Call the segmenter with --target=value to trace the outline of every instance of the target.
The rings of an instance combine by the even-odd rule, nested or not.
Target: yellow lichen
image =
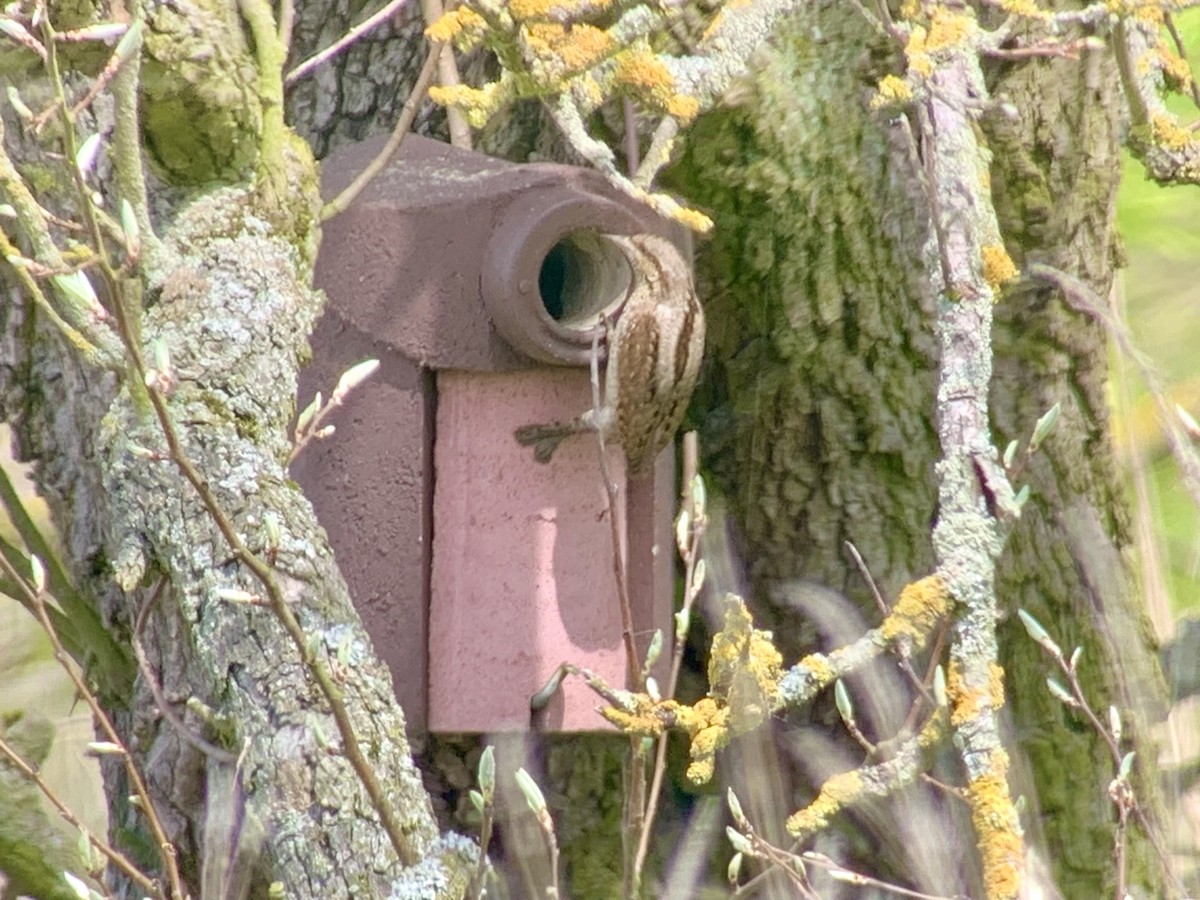
[[[729,743],[730,708],[712,697],[703,698],[691,707],[672,700],[656,701],[645,694],[636,694],[623,698],[623,708],[607,707],[600,710],[603,717],[624,733],[657,738],[669,727],[683,731],[690,739],[690,762],[687,772],[689,779],[698,785],[709,781],[714,773],[716,753]]]
[[[632,709],[624,709],[613,707],[605,707],[600,710],[602,716],[624,733],[655,737],[659,736],[665,729],[665,722],[670,721],[673,713],[682,708],[677,702],[672,700],[657,702],[645,694],[632,695],[629,701]]]
[[[934,9],[927,28],[918,24],[912,28],[905,49],[909,69],[925,77],[932,75],[936,55],[959,48],[976,38],[979,29],[974,15],[968,12],[956,12],[939,5]]]
[[[994,244],[981,247],[982,275],[994,292],[1018,277],[1018,270],[1015,264],[1003,246],[999,244]]]
[[[668,68],[655,54],[644,48],[632,48],[619,54],[616,59],[616,67],[613,74],[614,83],[656,109],[671,114],[686,123],[699,112],[699,103],[695,99],[678,91],[674,78]]]
[[[1001,0],[1001,8],[1009,13],[1029,18],[1044,20],[1051,18],[1051,13],[1040,8],[1035,0]]]
[[[1162,2],[1146,2],[1146,0],[1108,0],[1106,5],[1110,13],[1119,17],[1132,17],[1148,24],[1162,25],[1164,10]]]
[[[918,25],[913,28],[905,48],[905,53],[909,68],[925,77],[931,76],[933,69],[933,62],[929,54],[927,46],[927,32],[924,27]]]
[[[508,9],[513,18],[519,21],[531,21],[546,20],[559,15],[570,17],[578,8],[581,4],[568,0],[509,0]],[[611,4],[611,0],[588,0],[587,4],[592,13],[602,12]]]
[[[684,122],[688,122],[700,112],[700,105],[698,99],[686,94],[676,93],[669,100],[666,107],[667,113]]]
[[[912,87],[903,79],[895,75],[889,74],[879,81],[876,95],[870,100],[870,105],[873,110],[878,110],[885,107],[905,104],[911,101],[913,97]]]
[[[1160,36],[1158,42],[1155,53],[1159,67],[1169,87],[1182,91],[1190,89],[1192,82],[1192,73],[1186,60],[1177,55],[1174,50],[1164,37]]]
[[[577,24],[569,29],[555,23],[540,23],[526,26],[523,32],[527,46],[534,57],[555,77],[569,76],[593,67],[614,50],[613,40],[607,32],[587,24]]]
[[[460,108],[466,113],[470,125],[475,128],[483,128],[490,117],[500,105],[499,83],[490,83],[479,90],[465,85],[435,86],[430,88],[429,97],[437,104]]]
[[[915,650],[923,647],[933,630],[949,613],[952,606],[952,599],[941,578],[937,576],[929,576],[910,584],[903,589],[895,605],[880,627],[882,636],[890,642],[901,638],[908,639]]]
[[[832,683],[836,675],[827,658],[824,654],[810,654],[799,661],[797,667],[810,673],[811,680],[822,687]]]
[[[1003,668],[994,663],[989,665],[987,685],[973,687],[967,684],[960,667],[952,662],[947,673],[947,693],[951,706],[951,721],[954,726],[958,727],[976,718],[986,709],[994,710],[1004,705]]]
[[[825,827],[836,813],[850,805],[862,792],[863,784],[861,776],[856,769],[830,777],[822,787],[818,797],[806,808],[798,811],[788,818],[786,825],[789,834],[799,837],[809,835]]]
[[[960,47],[972,39],[979,29],[973,13],[952,11],[944,6],[937,6],[931,17],[928,35],[926,41],[926,52],[935,53],[941,50]]]
[[[464,49],[475,44],[486,30],[486,22],[479,14],[465,7],[461,7],[442,16],[426,29],[426,36],[433,41],[443,42],[454,40]]]
[[[725,627],[714,637],[709,666],[710,694],[690,707],[672,700],[655,701],[643,693],[623,698],[621,708],[610,707],[601,711],[604,717],[625,733],[656,736],[669,727],[684,731],[691,740],[688,776],[694,783],[704,783],[714,775],[716,753],[728,743],[730,737],[756,727],[770,715],[778,690],[782,658],[771,642],[769,633],[754,629],[751,618],[740,599],[729,595]]]
[[[1004,706],[1005,702],[1004,679],[1004,670],[1002,666],[995,662],[989,663],[989,689],[993,708],[998,709]]]
[[[1154,141],[1166,149],[1177,152],[1187,149],[1192,143],[1193,139],[1191,133],[1186,129],[1178,125],[1169,115],[1159,114],[1152,119],[1151,126]]]
[[[681,224],[701,234],[707,234],[713,227],[713,222],[711,218],[696,210],[684,207],[680,207],[672,217]]]
[[[968,783],[967,794],[984,868],[985,896],[992,898],[1016,898],[1019,894],[1024,856],[1023,841],[1018,817],[1007,786],[1008,757],[1003,750],[996,749],[993,753],[987,772]]]
[[[741,599],[728,594],[724,627],[712,640],[708,670],[710,695],[725,701],[735,717],[734,727],[739,734],[756,726],[768,716],[777,698],[779,680],[782,674],[782,656],[773,644],[771,634],[754,628],[751,616]]]
[[[697,719],[693,724],[696,730],[688,732],[692,738],[689,754],[691,758],[686,775],[693,784],[704,784],[711,780],[715,769],[715,761],[716,753],[728,744],[730,733],[728,725],[729,717],[729,709],[718,704],[710,698],[705,698],[696,704]]]

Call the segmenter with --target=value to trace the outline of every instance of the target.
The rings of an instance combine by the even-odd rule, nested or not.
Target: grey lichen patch
[[[469,875],[475,866],[479,853],[478,845],[470,839],[452,832],[447,832],[440,836],[429,855],[421,863],[406,870],[401,878],[392,882],[387,897],[391,900],[423,900],[430,897],[459,896],[465,891]]]
[[[164,267],[154,275],[159,301],[145,311],[141,330],[147,345],[160,340],[168,349],[174,384],[167,404],[183,448],[247,549],[271,563],[286,600],[308,638],[303,651],[332,671],[357,733],[418,857],[436,837],[428,802],[404,741],[404,718],[393,697],[390,675],[374,656],[311,507],[287,477],[285,464],[298,363],[321,301],[306,283],[307,250],[257,213],[257,192],[232,187],[212,192],[180,213],[165,240]],[[227,745],[245,753],[247,801],[266,829],[273,880],[283,880],[289,892],[306,893],[295,879],[320,879],[316,896],[342,897],[374,879],[395,877],[400,868],[394,851],[342,750],[345,742],[296,647],[271,609],[236,599],[267,594],[240,563],[196,491],[164,455],[167,445],[156,417],[137,411],[126,392],[118,395],[98,432],[95,450],[105,474],[107,548],[128,563],[127,587],[148,567],[165,574],[169,587],[150,621],[168,640],[156,641],[163,681],[235,724]],[[162,722],[147,722],[145,747],[176,741]],[[338,864],[323,865],[320,848],[340,848]],[[135,617],[141,599],[133,593],[126,616]]]

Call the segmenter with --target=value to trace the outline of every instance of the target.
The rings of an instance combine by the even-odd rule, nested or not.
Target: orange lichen
[[[937,576],[929,576],[910,584],[903,589],[895,605],[880,627],[882,635],[888,642],[902,638],[907,639],[915,649],[923,647],[936,625],[949,614],[953,601],[942,580]]]
[[[895,105],[902,105],[911,101],[913,97],[912,87],[903,79],[895,75],[887,75],[878,83],[876,95],[870,100],[870,105],[873,110]]]
[[[465,7],[461,7],[440,17],[426,29],[426,35],[430,40],[442,42],[454,40],[463,48],[471,46],[481,38],[486,28],[486,22],[479,14]]]
[[[824,783],[818,796],[808,807],[793,814],[786,822],[786,830],[793,836],[807,836],[825,827],[836,813],[850,805],[862,793],[863,783],[860,773],[856,770],[850,771],[833,776]]]
[[[570,16],[580,7],[580,3],[567,0],[509,0],[508,9],[513,18],[519,21],[530,21],[545,20],[558,16]],[[588,0],[587,6],[593,13],[602,11],[610,5],[610,0]]]
[[[971,40],[979,30],[974,14],[963,12],[954,12],[944,6],[938,6],[933,11],[926,40],[926,52],[935,53],[941,50],[959,47]]]
[[[1169,115],[1159,114],[1153,118],[1151,124],[1153,139],[1159,145],[1170,151],[1181,151],[1186,149],[1192,144],[1193,140],[1191,133],[1186,129],[1178,125]]]
[[[560,77],[581,72],[597,64],[614,50],[613,38],[606,32],[588,24],[577,24],[568,29],[556,23],[539,23],[529,25],[524,28],[526,44],[533,56],[542,62],[547,70]]]
[[[668,113],[686,122],[699,113],[699,104],[697,100],[678,91],[674,78],[667,67],[655,54],[644,49],[631,49],[618,54],[617,65],[613,75],[614,82],[655,108]]]
[[[1012,802],[1007,783],[1008,758],[1004,751],[998,749],[993,752],[987,772],[967,783],[967,793],[984,869],[985,896],[1002,900],[1018,897],[1024,857],[1023,839],[1016,810]]]
[[[981,247],[982,275],[994,292],[998,290],[1006,284],[1016,279],[1018,275],[1018,269],[1010,256],[1001,244],[994,244]]]

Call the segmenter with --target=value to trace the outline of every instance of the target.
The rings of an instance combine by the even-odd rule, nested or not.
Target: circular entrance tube
[[[620,206],[595,196],[559,196],[551,206],[533,210],[514,203],[488,243],[483,263],[481,283],[482,298],[498,334],[519,353],[541,362],[564,365],[587,365],[595,333],[602,316],[614,314],[624,300],[632,280],[632,271],[622,249],[606,235],[627,235],[640,230],[638,221]]]

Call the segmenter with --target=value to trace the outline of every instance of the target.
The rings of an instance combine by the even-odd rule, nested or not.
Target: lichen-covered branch
[[[542,98],[569,144],[620,189],[688,227],[706,233],[713,224],[704,214],[683,206],[665,194],[648,191],[655,175],[667,164],[677,127],[710,108],[747,68],[754,52],[770,37],[777,21],[795,8],[795,0],[768,0],[723,6],[699,30],[691,53],[676,55],[655,50],[650,39],[664,33],[678,13],[666,5],[632,2],[615,3],[619,15],[607,26],[594,24],[612,13],[610,6],[581,0],[510,3],[474,0],[445,15],[428,30],[431,39],[455,42],[463,51],[481,45],[493,51],[502,65],[501,77],[477,89],[464,85],[436,88],[429,93],[438,102],[464,111],[473,127],[481,127],[500,109],[517,99]],[[659,130],[634,178],[619,171],[612,150],[589,132],[585,119],[605,101],[621,95],[633,98],[646,113],[660,118]]]
[[[1006,526],[998,516],[1014,516],[1019,510],[989,433],[988,398],[992,368],[992,312],[1000,286],[1016,274],[1012,267],[996,264],[1005,258],[990,193],[987,153],[974,120],[988,95],[979,59],[995,38],[982,30],[971,11],[936,7],[928,23],[906,22],[909,74],[921,83],[917,111],[922,157],[925,161],[932,219],[929,232],[937,240],[941,271],[930,273],[940,291],[935,326],[940,346],[936,417],[943,458],[937,465],[939,512],[933,535],[937,572],[961,610],[954,628],[948,689],[953,703],[952,722],[965,770],[984,868],[984,892],[988,898],[1016,898],[1024,865],[1021,829],[1006,783],[1007,759],[1001,740],[998,717],[1004,694],[998,686],[996,622],[1000,614],[995,589],[995,565],[1002,549]]]

